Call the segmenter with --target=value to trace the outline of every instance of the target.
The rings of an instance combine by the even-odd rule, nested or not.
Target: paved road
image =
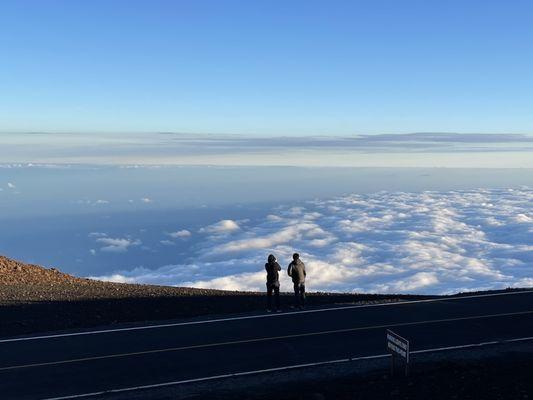
[[[44,399],[65,397],[114,389],[151,385],[250,371],[348,358],[385,354],[385,330],[389,328],[410,339],[412,351],[473,344],[496,340],[506,340],[533,336],[533,292],[515,292],[503,294],[465,297],[372,306],[345,307],[276,314],[251,315],[221,319],[172,323],[158,326],[130,328],[96,332],[82,332],[53,336],[0,340],[0,398],[5,399]]]

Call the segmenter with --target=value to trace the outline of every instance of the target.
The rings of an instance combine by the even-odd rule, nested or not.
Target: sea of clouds
[[[192,232],[182,227],[174,232],[162,232],[161,242],[170,246],[177,241],[197,239],[189,261],[153,269],[137,268],[94,278],[115,281],[238,290],[264,290],[265,282],[264,264],[269,253],[275,254],[282,267],[286,267],[294,251],[300,252],[308,270],[307,290],[320,291],[445,294],[465,291],[533,286],[533,189],[523,187],[516,189],[483,189],[440,192],[430,191],[414,193],[402,192],[380,192],[368,195],[356,194],[331,199],[309,201],[300,206],[286,205],[274,208],[267,217],[257,220],[224,220]],[[134,238],[114,238],[93,234],[98,251],[124,251],[139,244]],[[281,289],[289,292],[293,285],[282,270]]]

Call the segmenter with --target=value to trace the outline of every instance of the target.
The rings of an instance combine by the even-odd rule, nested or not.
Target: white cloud
[[[274,253],[285,269],[294,251],[299,252],[308,269],[308,289],[313,290],[434,294],[514,286],[533,285],[533,190],[529,188],[412,193],[398,192],[381,192],[368,195],[353,195],[327,200],[316,200],[297,207],[290,204],[276,208],[273,213],[257,221],[249,221],[244,228],[231,220],[223,220],[200,231],[208,234],[202,242],[191,247],[190,262],[147,270],[119,271],[126,278],[139,282],[239,290],[264,290],[264,263],[268,253]],[[282,290],[292,290],[290,281],[283,270],[281,281]],[[122,248],[130,245],[120,242],[107,245]]]
[[[130,271],[117,271],[110,275],[96,276],[90,277],[94,279],[105,280],[112,278],[116,281],[120,281],[132,283],[161,284],[173,285],[172,281],[184,282],[192,276],[197,276],[200,269],[200,267],[194,264],[190,264],[188,265],[169,265],[161,267],[156,270],[152,270],[142,267],[137,267]]]
[[[91,232],[87,235],[90,237],[106,237],[107,235],[106,233],[100,232]]]
[[[11,189],[15,189],[16,187],[13,183],[9,182],[7,183],[7,187]]]
[[[139,239],[121,238],[99,237],[101,238],[96,239],[96,242],[105,245],[99,249],[101,250],[99,251],[117,253],[121,253],[125,252],[132,246],[138,246],[143,243]]]
[[[390,284],[380,284],[376,286],[376,290],[383,292],[416,292],[428,286],[434,285],[438,283],[439,281],[436,273],[432,272],[419,272],[400,280],[399,280]]]
[[[533,221],[533,216],[531,216],[524,214],[518,214],[517,216],[516,214],[515,220],[520,223],[532,223]]]
[[[188,230],[182,229],[184,230],[180,230],[173,232],[171,232],[167,233],[168,236],[174,239],[182,238],[186,238],[191,236],[191,232]]]
[[[111,203],[107,200],[101,199],[99,199],[95,201],[94,204],[108,204]]]
[[[135,283],[135,279],[133,278],[129,278],[119,274],[111,274],[113,275],[97,276],[90,276],[89,279],[101,280],[109,282],[120,283]]]
[[[228,220],[222,220],[216,223],[200,229],[199,231],[200,233],[217,234],[221,234],[234,232],[239,230],[240,228],[239,224],[232,220],[226,219]]]
[[[301,237],[302,231],[309,230],[315,227],[313,224],[304,224],[296,224],[288,226],[276,232],[261,236],[252,236],[247,238],[231,241],[214,247],[208,254],[216,254],[248,251],[262,249],[269,249],[276,245],[281,244],[295,240]]]
[[[143,198],[141,198],[140,201],[144,203],[149,203],[153,202],[153,200],[149,198],[145,197]]]
[[[257,291],[263,288],[265,279],[263,272],[253,272],[251,273],[244,273],[235,275],[225,276],[204,281],[200,280],[200,281],[184,283],[185,286],[200,288],[204,288],[217,289],[224,288],[224,290],[241,291]]]

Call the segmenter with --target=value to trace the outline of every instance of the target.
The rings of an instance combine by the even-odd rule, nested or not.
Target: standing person
[[[289,265],[287,271],[288,274],[292,279],[294,285],[295,301],[297,307],[301,309],[305,308],[305,276],[306,278],[305,264],[301,261],[298,253],[293,253],[293,261]]]
[[[275,303],[275,311],[280,313],[280,305],[279,292],[280,288],[279,277],[279,271],[281,271],[281,268],[276,259],[274,255],[270,254],[268,257],[268,261],[265,265],[265,269],[267,272],[267,284],[266,282],[267,290],[267,312],[272,312],[272,294],[274,291]]]

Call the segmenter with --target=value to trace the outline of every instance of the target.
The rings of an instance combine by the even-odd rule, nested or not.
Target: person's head
[[[296,261],[300,258],[298,253],[294,253],[293,256],[293,260]]]
[[[268,262],[270,262],[271,263],[276,261],[276,257],[272,254],[271,253],[268,257]]]

